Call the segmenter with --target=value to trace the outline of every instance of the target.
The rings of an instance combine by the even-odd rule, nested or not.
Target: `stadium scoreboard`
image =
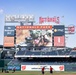
[[[22,26],[16,25],[18,26],[5,26],[4,29],[4,47],[14,47],[15,45],[19,45],[23,42],[26,42],[26,45],[24,46],[28,46],[27,43],[27,39],[30,39],[32,41],[28,43],[30,43],[30,46],[36,46],[34,45],[40,46],[43,45],[48,47],[49,46],[53,47],[51,46],[56,47],[64,47],[65,45],[65,26],[63,25],[39,25],[29,26],[31,25],[27,26],[29,25]],[[46,42],[41,42],[42,40],[42,39]],[[37,45],[37,44],[40,40],[40,43]]]

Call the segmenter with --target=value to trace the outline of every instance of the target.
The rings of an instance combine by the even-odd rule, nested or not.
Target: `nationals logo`
[[[60,71],[63,71],[64,70],[64,66],[59,66]]]
[[[25,70],[26,69],[26,65],[21,65],[21,70]]]
[[[53,16],[55,17],[46,17],[42,18],[44,17],[39,17],[39,23],[41,24],[45,22],[53,22],[57,24],[61,23],[60,22],[60,21],[59,17]]]
[[[68,32],[70,33],[74,33],[75,31],[75,25],[69,25],[68,28]]]

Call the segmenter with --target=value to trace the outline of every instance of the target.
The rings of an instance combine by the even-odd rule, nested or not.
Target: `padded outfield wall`
[[[17,71],[41,71],[42,66],[45,66],[46,68],[45,72],[46,71],[49,71],[49,67],[52,66],[54,69],[54,71],[76,71],[76,64],[73,63],[73,64],[60,65],[9,65],[8,64],[7,69],[11,70],[15,67]]]

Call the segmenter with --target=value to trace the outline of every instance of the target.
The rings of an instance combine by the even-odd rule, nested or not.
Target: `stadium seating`
[[[40,53],[43,55],[57,55],[57,52],[56,51],[52,51],[48,52],[45,51],[45,52]]]
[[[19,50],[16,55],[24,55],[25,54],[25,50],[23,51],[24,50]]]
[[[38,52],[29,51],[25,52],[25,55],[41,55],[41,52]]]
[[[24,50],[25,49],[21,49],[15,54],[18,55],[26,55],[24,56],[29,55],[29,56],[32,55],[63,55],[76,56],[76,51],[71,49],[71,48],[58,49],[53,49],[50,47],[45,47],[41,49],[40,48],[35,50],[35,46],[34,49],[32,46],[29,50],[28,48]],[[13,54],[14,54],[14,53],[13,52]]]
[[[48,61],[38,61],[40,62],[36,61],[30,61],[32,62],[27,61],[23,60],[25,61],[22,60],[14,59],[7,64],[9,65],[64,65],[68,64],[66,65],[71,64],[76,64],[76,62],[70,62],[66,61],[68,62],[62,61],[64,62],[57,61],[53,62],[52,60],[52,62]]]
[[[59,55],[69,55],[69,54],[71,50],[72,49],[60,49],[58,50],[57,50]]]
[[[27,50],[22,50],[22,49],[17,52],[16,55],[57,55],[57,51],[53,50],[51,50],[51,47],[45,47],[41,49],[40,48],[38,49],[37,47],[35,51],[35,48],[33,49],[28,50],[28,47]]]
[[[76,56],[76,50],[72,50],[70,54],[72,56]]]
[[[20,65],[20,61],[16,59],[12,59],[8,64],[9,65]]]

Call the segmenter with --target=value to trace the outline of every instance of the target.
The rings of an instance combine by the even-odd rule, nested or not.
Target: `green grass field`
[[[11,70],[9,73],[1,73],[0,71],[0,75],[42,75],[41,72],[33,71],[17,71],[14,73],[13,74]],[[53,72],[55,73],[51,74],[52,75],[76,75],[76,72]],[[45,72],[45,74],[43,75],[50,75],[50,73],[49,72]]]

